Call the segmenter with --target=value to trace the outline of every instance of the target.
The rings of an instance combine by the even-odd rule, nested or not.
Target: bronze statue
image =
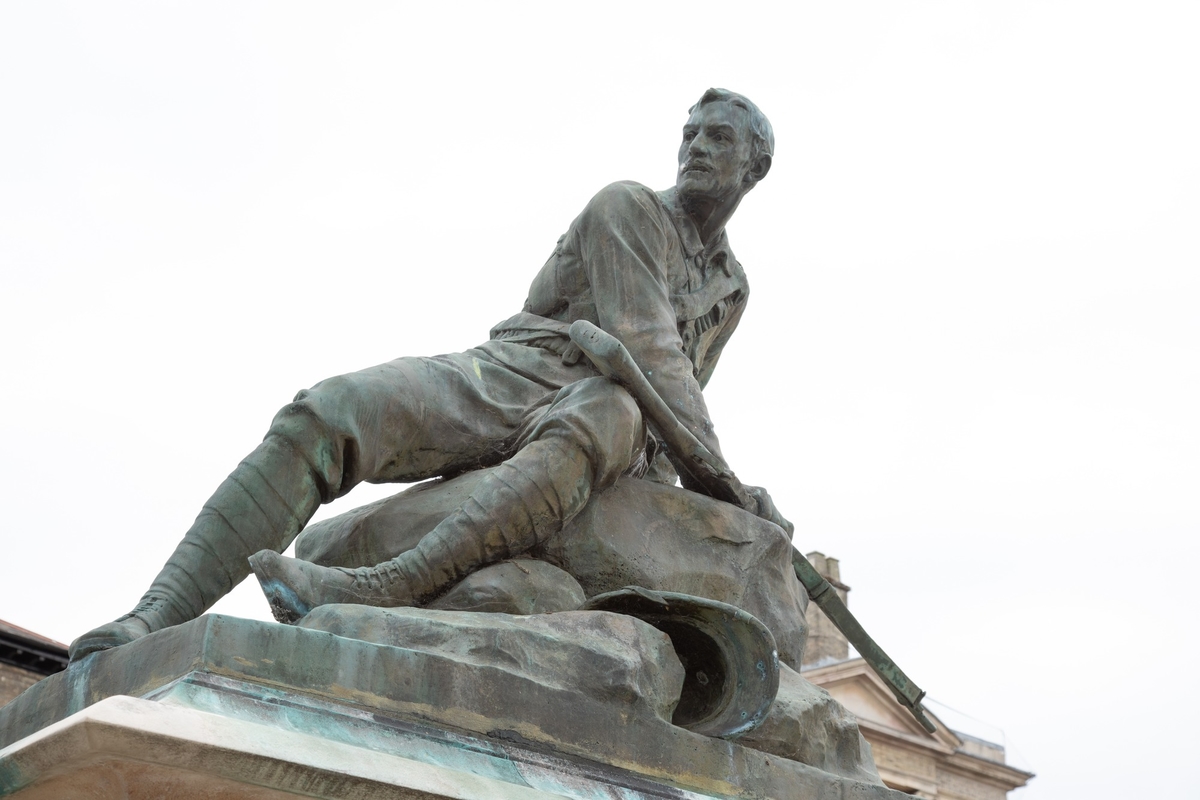
[[[610,487],[623,473],[674,484],[678,454],[662,447],[648,430],[638,405],[624,388],[600,375],[567,334],[572,322],[585,319],[620,340],[682,425],[719,459],[719,446],[701,393],[745,307],[749,285],[728,244],[724,228],[744,196],[769,172],[774,144],[770,123],[752,102],[736,93],[710,88],[692,109],[683,133],[676,186],[660,193],[627,181],[601,189],[570,226],[533,282],[523,311],[493,328],[489,341],[464,353],[400,359],[352,374],[331,378],[301,393],[277,414],[264,440],[216,490],[134,611],[79,638],[71,646],[72,660],[196,618],[249,574],[251,557],[278,619],[291,621],[311,607],[338,601],[390,606],[422,604],[480,567],[527,552],[581,512],[593,492]],[[360,482],[408,482],[460,474],[493,466],[464,502],[409,551],[369,569],[326,568],[280,557],[320,504],[344,495]],[[753,513],[788,528],[763,489],[750,488],[745,503]],[[680,468],[684,486],[692,489],[690,472]]]

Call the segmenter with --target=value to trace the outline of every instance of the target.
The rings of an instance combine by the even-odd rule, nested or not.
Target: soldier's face
[[[701,198],[720,200],[749,189],[750,184],[745,180],[751,165],[752,145],[747,111],[728,102],[713,102],[700,107],[692,114],[684,128],[678,157],[679,163],[676,186],[682,198]]]

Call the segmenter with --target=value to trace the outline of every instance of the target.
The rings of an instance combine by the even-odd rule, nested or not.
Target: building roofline
[[[45,676],[59,672],[66,668],[69,659],[67,646],[61,643],[0,619],[0,662]]]

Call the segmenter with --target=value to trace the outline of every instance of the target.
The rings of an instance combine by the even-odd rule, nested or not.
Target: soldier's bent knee
[[[288,442],[303,459],[309,464],[323,489],[322,494],[330,493],[335,494],[342,481],[344,446],[333,422],[322,415],[319,407],[309,401],[307,390],[299,393],[294,401],[280,409],[272,421],[267,437],[279,437]]]
[[[646,432],[639,407],[624,388],[606,378],[592,377],[569,385],[560,391],[534,430],[531,439],[555,436],[570,440],[585,452],[594,469],[594,484],[599,487],[610,485],[640,457],[645,448]]]

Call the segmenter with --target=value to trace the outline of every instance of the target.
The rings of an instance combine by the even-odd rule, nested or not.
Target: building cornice
[[[66,668],[68,661],[68,651],[66,646],[32,632],[0,620],[0,662],[44,676],[54,674]]]
[[[860,717],[857,723],[868,739],[911,754],[933,759],[939,771],[944,771],[1008,791],[1025,785],[1035,774],[964,751],[964,741],[931,713],[939,730],[930,735],[913,722],[909,729],[901,730],[883,723]],[[849,683],[865,688],[875,701],[889,708],[903,710],[891,695],[886,685],[860,657],[801,671],[804,677],[818,686],[828,687]],[[904,775],[905,780],[911,784],[917,776]],[[905,723],[909,722],[906,710],[899,718]],[[927,790],[927,787],[913,785],[915,789]]]

